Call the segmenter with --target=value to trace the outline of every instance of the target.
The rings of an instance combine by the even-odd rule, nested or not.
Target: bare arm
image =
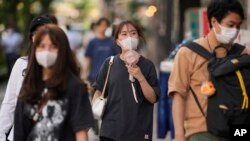
[[[137,66],[127,66],[128,68],[128,72],[140,82],[140,84],[143,94],[148,101],[153,104],[154,103],[156,102],[157,98],[157,97],[154,90],[149,84],[142,73],[139,67]]]
[[[81,130],[76,132],[75,134],[76,138],[76,141],[88,141],[88,136],[87,132],[88,134],[88,129],[84,129],[86,130]]]
[[[20,74],[23,69],[26,68],[26,64],[27,64],[26,60],[20,59],[18,59],[12,69],[11,74],[9,78],[5,93],[4,98],[2,102],[0,113],[0,141],[5,140],[6,135],[4,134],[6,133],[10,130],[13,125],[14,119],[14,113],[16,105],[17,98],[22,84],[23,78],[22,74],[21,76]],[[11,134],[8,136],[12,139],[13,138],[12,134]]]
[[[185,114],[184,108],[185,104],[184,97],[183,98],[180,94],[176,93],[174,93],[172,99],[173,99],[172,104],[172,108],[173,120],[175,131],[175,140],[178,141],[186,141],[185,137],[184,128],[184,112]]]
[[[153,89],[149,84],[143,75],[142,76],[139,80],[138,78],[138,80],[140,84],[143,94],[148,101],[153,104],[154,103],[156,102],[157,98],[155,93]]]
[[[84,61],[83,66],[83,70],[82,77],[85,82],[88,78],[89,72],[90,74],[91,64],[91,58],[87,57],[85,57],[83,63]]]

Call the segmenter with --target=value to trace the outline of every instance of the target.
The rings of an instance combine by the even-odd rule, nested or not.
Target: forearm
[[[12,106],[8,104],[3,103],[1,108],[0,115],[0,133],[4,132],[5,134],[10,129],[13,123],[14,111],[15,106],[14,105]]]
[[[138,80],[140,84],[144,97],[151,103],[152,103],[152,104],[156,102],[157,98],[157,97],[154,90],[149,84],[145,78],[144,77]]]
[[[5,141],[6,139],[6,135],[5,134],[0,132],[0,139],[1,141]]]
[[[82,78],[84,81],[88,80],[89,70],[87,68],[83,67]]]
[[[88,131],[86,128],[85,130],[81,130],[76,132],[76,141],[88,141],[88,134],[87,136]]]
[[[3,134],[5,137],[5,133],[9,132],[9,131],[11,128],[13,124],[14,113],[15,107],[15,103],[7,103],[3,102],[1,107],[0,116],[0,138],[2,138]]]
[[[90,58],[86,57],[84,58],[83,69],[82,78],[85,80],[87,80],[88,76],[90,72],[91,62]]]
[[[185,114],[184,116],[185,110],[184,111],[185,104],[184,99],[180,94],[176,93],[173,96],[172,106],[173,120],[175,131],[175,136],[178,137],[183,137],[185,136],[184,129],[184,118]]]
[[[6,91],[2,103],[0,111],[0,132],[2,133],[6,133],[9,131],[13,124],[14,120],[14,112],[16,107],[16,103],[18,95],[19,89],[20,91],[21,83],[19,76],[18,78],[19,73],[17,73],[19,67],[20,67],[19,62],[17,62],[13,67],[6,89]]]

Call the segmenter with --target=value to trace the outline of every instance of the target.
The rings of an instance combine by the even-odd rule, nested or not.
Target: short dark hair
[[[224,18],[231,12],[238,14],[241,18],[243,21],[245,17],[244,15],[244,11],[243,8],[241,4],[238,0],[212,0],[207,9],[208,19],[210,28],[212,28],[212,25],[211,20],[213,17],[219,22],[221,22],[223,18]]]
[[[110,22],[107,18],[103,17],[99,19],[96,23],[97,27],[98,26],[103,22],[106,22],[107,26],[110,26]]]

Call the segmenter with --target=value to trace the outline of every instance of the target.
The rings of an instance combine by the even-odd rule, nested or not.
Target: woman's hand
[[[130,74],[140,82],[144,80],[145,80],[145,78],[141,71],[140,67],[136,65],[126,65],[128,69],[128,73]]]
[[[141,71],[140,67],[136,65],[127,65],[128,70],[129,74],[136,78],[139,81],[143,94],[148,101],[153,104],[154,103],[157,101],[157,98],[153,89],[146,80],[144,76]]]

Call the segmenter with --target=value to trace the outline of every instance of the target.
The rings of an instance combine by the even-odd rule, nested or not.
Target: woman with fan
[[[137,53],[137,50],[140,42],[143,37],[140,29],[138,25],[130,21],[124,21],[118,25],[117,29],[114,36],[116,43],[120,49],[121,53],[114,57],[113,63],[109,73],[107,87],[105,93],[105,97],[107,97],[107,101],[106,108],[102,117],[102,122],[100,134],[100,141],[142,141],[146,140],[148,141],[152,140],[153,112],[154,103],[157,101],[160,90],[155,68],[153,63]],[[93,102],[101,95],[107,74],[110,57],[103,64],[96,78],[94,85],[96,91],[93,100]]]

